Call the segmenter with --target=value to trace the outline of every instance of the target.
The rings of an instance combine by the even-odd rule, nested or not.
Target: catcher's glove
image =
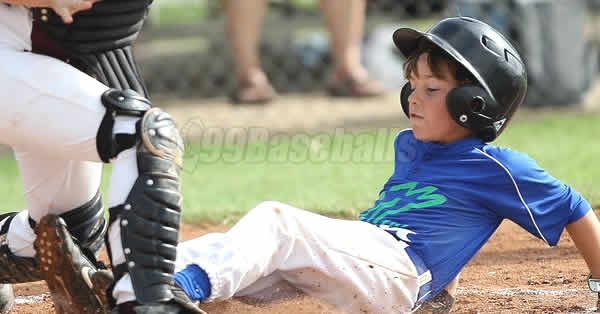
[[[120,89],[132,89],[147,97],[147,90],[140,76],[132,51],[132,45],[137,38],[149,11],[150,6],[153,0],[104,0],[97,3],[89,10],[76,13],[71,24],[63,23],[62,18],[49,8],[33,8],[34,25],[32,35],[33,52],[58,58],[69,63],[103,83],[109,87]]]

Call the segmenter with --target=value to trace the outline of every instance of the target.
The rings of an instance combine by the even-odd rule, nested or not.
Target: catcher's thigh
[[[24,152],[42,157],[54,159],[88,161],[100,161],[96,148],[96,133],[106,110],[101,102],[101,96],[108,88],[89,76],[58,60],[49,57],[0,48],[0,59],[4,63],[0,70],[0,133],[0,143],[12,146],[15,151]]]
[[[89,76],[61,61],[48,57],[25,52],[0,48],[0,58],[6,64],[0,68],[0,91],[3,96],[0,101],[0,143],[9,145],[15,151],[24,185],[24,193],[30,216],[37,221],[47,213],[60,214],[73,210],[80,211],[81,207],[92,200],[98,191],[101,177],[101,162],[96,146],[96,135],[106,110],[101,101],[101,96],[108,88]],[[80,227],[98,220],[95,215],[90,214],[84,218],[74,214],[64,218],[76,222]],[[23,239],[22,243],[11,242],[9,236],[10,247],[31,245],[33,237]],[[70,228],[76,234],[77,230]]]
[[[31,218],[38,222],[42,216],[49,214],[59,215],[69,210],[76,208],[89,201],[94,197],[100,188],[102,169],[102,163],[67,160],[58,160],[38,157],[30,153],[16,152],[15,155],[17,159],[22,180],[24,194]]]

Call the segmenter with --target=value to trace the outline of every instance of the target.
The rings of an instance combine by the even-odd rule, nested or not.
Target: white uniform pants
[[[20,256],[33,256],[34,252],[32,245],[35,236],[27,221],[27,215],[37,221],[48,213],[59,214],[78,207],[92,199],[100,188],[102,164],[96,149],[96,134],[106,109],[101,102],[101,94],[109,88],[91,77],[56,59],[0,46],[0,95],[0,143],[10,145],[15,153],[23,183],[24,195],[28,210],[22,212],[12,221],[8,235],[8,241],[11,251]],[[122,180],[111,180],[109,203],[119,204],[119,198],[125,198],[133,181],[137,176],[137,168],[134,154],[121,153],[116,161],[127,158],[133,159],[133,166],[114,163],[116,171],[127,177]]]
[[[376,226],[360,221],[332,219],[302,210],[277,202],[264,202],[252,210],[226,233],[212,233],[180,244],[178,250],[177,271],[195,263],[207,272],[212,286],[212,292],[209,301],[226,299],[235,296],[267,296],[282,282],[288,283],[308,294],[322,299],[351,313],[409,313],[417,299],[419,288],[419,277],[413,263],[404,249],[407,245]]]

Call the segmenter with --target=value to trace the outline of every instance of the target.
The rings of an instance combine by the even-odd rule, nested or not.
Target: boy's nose
[[[408,99],[409,105],[412,105],[413,103],[417,104],[420,99],[417,95],[417,90],[415,89],[409,94]]]

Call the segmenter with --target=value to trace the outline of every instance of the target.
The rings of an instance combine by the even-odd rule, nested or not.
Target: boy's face
[[[410,120],[410,124],[416,137],[420,140],[424,141],[446,143],[450,143],[470,135],[472,133],[467,129],[462,127],[453,120],[448,111],[446,105],[446,97],[449,91],[458,86],[458,83],[450,72],[447,64],[441,64],[441,73],[443,78],[441,79],[434,76],[428,64],[428,54],[426,53],[420,56],[417,61],[418,77],[415,72],[411,73],[409,80],[413,90],[408,98],[409,104]]]

